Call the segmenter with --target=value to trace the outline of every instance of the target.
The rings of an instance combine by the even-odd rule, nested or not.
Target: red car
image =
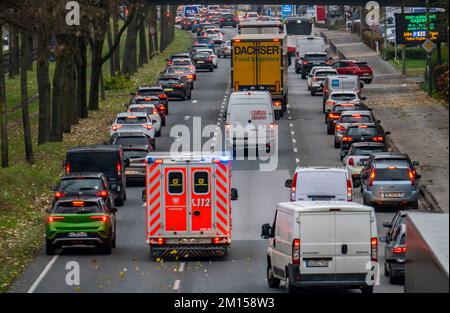
[[[373,71],[371,67],[367,63],[363,61],[349,60],[341,60],[333,63],[331,66],[337,70],[338,74],[357,75],[361,81],[362,79],[366,83],[371,83],[373,76]]]

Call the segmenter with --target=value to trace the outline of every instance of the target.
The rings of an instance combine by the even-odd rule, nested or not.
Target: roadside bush
[[[406,58],[409,59],[419,60],[423,60],[427,58],[426,52],[423,48],[419,47],[408,47],[404,50],[406,50]],[[386,47],[385,49],[387,61],[395,58],[395,47]],[[397,58],[401,58],[401,54],[402,54],[401,48],[397,48]]]
[[[105,78],[105,90],[119,90],[128,89],[133,86],[131,85],[133,84],[130,79],[130,75],[123,75],[119,73],[116,74],[116,75]]]
[[[433,76],[435,79],[435,83],[436,89],[440,96],[447,100],[449,100],[449,71],[448,64],[441,64],[443,65],[436,66],[433,71]]]

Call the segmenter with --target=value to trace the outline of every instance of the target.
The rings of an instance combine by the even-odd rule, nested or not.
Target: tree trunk
[[[150,60],[158,51],[158,30],[157,13],[156,6],[151,6],[149,10],[148,19],[149,41],[149,54]]]
[[[137,19],[138,13],[133,18],[128,28],[123,59],[122,66],[122,73],[126,75],[130,75],[134,74],[137,70],[137,25],[138,27]]]
[[[19,42],[18,33],[16,27],[9,25],[9,77],[11,78],[18,75],[19,73]]]
[[[113,40],[111,30],[111,26],[109,22],[108,23],[106,29],[107,37],[108,47],[110,51],[113,49]],[[110,59],[110,75],[113,76],[115,75],[116,71],[117,71],[115,62],[115,58],[112,56]]]
[[[167,41],[167,24],[166,11],[167,5],[162,5],[160,8],[160,44],[159,51],[162,52],[165,50]]]
[[[146,6],[143,11],[139,14],[139,63],[139,67],[142,67],[143,65],[148,63],[148,56],[146,38],[146,27],[145,29],[146,24],[145,22],[147,15],[148,9]]]
[[[78,113],[80,118],[88,118],[87,95],[87,44],[85,36],[81,36],[78,43],[79,51],[79,56],[76,69],[77,71],[77,89]]]
[[[102,53],[103,41],[94,40],[91,44],[91,79],[90,83],[89,106],[89,110],[98,110],[99,106],[99,90],[100,84],[101,66],[102,66],[100,61],[102,57]]]
[[[113,22],[113,37],[115,41],[117,37],[118,38],[119,29],[118,18],[118,8],[116,7],[112,14]],[[120,72],[121,68],[120,67],[120,48],[119,48],[117,49],[115,50],[112,56],[112,57],[114,60],[115,68],[116,72]],[[120,36],[119,38],[119,47],[120,47]]]
[[[21,52],[22,50],[21,59],[20,71],[21,91],[21,105],[22,113],[23,129],[25,149],[26,161],[30,164],[34,164],[34,159],[32,146],[31,131],[28,101],[27,78],[28,66],[27,66],[29,55],[30,50],[28,46],[29,45],[28,34],[22,31],[21,36]]]
[[[29,35],[27,39],[29,41],[27,46],[29,50],[27,56],[28,54],[27,62],[27,66],[28,70],[32,71],[33,69],[33,59],[34,43],[34,39],[32,35]]]
[[[47,31],[43,30],[38,32],[37,43],[37,79],[39,98],[39,115],[38,138],[38,145],[48,142],[50,139],[50,90],[49,67],[48,61],[49,55],[48,47],[50,35]]]
[[[3,169],[9,166],[8,153],[8,136],[7,119],[6,96],[6,92],[5,77],[4,73],[3,68],[1,68],[0,75],[0,129],[1,151],[1,165]],[[0,53],[0,64],[3,64],[3,53]],[[0,23],[0,34],[3,34],[3,29]]]
[[[106,100],[105,92],[104,79],[104,75],[102,69],[100,72],[100,92],[101,98],[102,100]]]

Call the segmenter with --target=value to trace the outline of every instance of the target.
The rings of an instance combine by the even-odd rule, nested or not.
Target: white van
[[[378,257],[378,242],[375,212],[373,208],[362,204],[342,202],[328,202],[301,201],[297,202],[280,203],[277,207],[273,224],[263,224],[261,238],[270,240],[267,252],[267,279],[269,287],[278,288],[281,280],[285,282],[286,292],[292,292],[299,287],[310,287],[319,286],[324,287],[359,288],[364,293],[372,293],[374,283],[378,281],[379,276],[376,264]]]
[[[301,38],[297,38],[296,43],[296,59],[295,61],[297,65],[300,63],[302,58],[304,57],[305,53],[312,52],[326,52],[325,43],[323,38],[321,37],[303,37]]]
[[[346,170],[342,168],[316,167],[297,167],[292,178],[285,181],[285,187],[291,188],[291,201],[353,201],[353,191],[351,179],[350,179]]]
[[[228,103],[226,114],[226,123],[225,127],[227,150],[232,150],[233,152],[237,150],[253,149],[264,150],[268,153],[270,152],[274,142],[274,138],[275,122],[271,96],[269,92],[265,91],[243,91],[241,92],[233,92],[230,96]]]

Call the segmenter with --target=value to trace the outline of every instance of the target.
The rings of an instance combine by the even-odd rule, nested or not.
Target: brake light
[[[336,124],[335,126],[335,130],[337,131],[341,131],[345,130],[345,127],[344,126],[340,124]]]
[[[396,254],[406,253],[407,248],[405,247],[396,247],[393,249],[393,253]]]
[[[330,99],[326,101],[326,105],[329,106],[333,106],[336,102],[334,100],[330,100]]]
[[[230,129],[231,128],[231,124],[226,123],[225,126],[226,129]]]
[[[297,173],[295,173],[293,177],[291,188],[291,201],[295,201],[296,195],[297,176]]]
[[[358,128],[368,128],[368,126],[366,125],[359,125]]]
[[[378,258],[378,241],[377,237],[372,237],[371,240],[371,260],[376,262]]]
[[[413,185],[414,187],[415,183],[415,173],[410,169],[408,169],[408,175],[410,179],[411,183],[411,185]]]
[[[154,127],[153,126],[149,124],[146,124],[142,125],[143,127],[149,130],[150,130]]]
[[[342,139],[343,142],[352,141],[352,137],[346,136],[345,135]]]
[[[281,106],[281,101],[275,101],[274,100],[273,105],[278,107]]]
[[[62,216],[48,216],[47,221],[50,223],[60,220],[64,220],[64,217]]]
[[[351,166],[354,166],[354,160],[351,156],[348,160],[348,164]]]
[[[72,205],[76,207],[79,207],[84,206],[84,201],[72,201]]]
[[[211,56],[209,58],[208,56],[208,61],[211,62],[213,61],[211,60],[213,60]]]
[[[272,123],[269,125],[270,129],[274,129],[276,124],[274,123]]]
[[[154,115],[158,114],[157,109],[155,108],[153,108],[152,113]]]
[[[176,84],[174,85],[173,86],[173,87],[178,88],[183,88],[184,86],[184,84]]]
[[[187,76],[188,79],[192,79],[195,77],[191,74],[190,74],[188,75]]]
[[[108,216],[106,215],[93,215],[95,216],[90,216],[90,219],[102,221],[100,222],[107,222],[108,220]]]
[[[170,60],[168,62],[167,60],[167,65],[170,66],[171,66],[173,62],[174,61]]]
[[[119,161],[116,166],[117,172],[119,176],[121,176],[122,170],[122,165]]]
[[[369,177],[369,181],[368,182],[369,186],[372,186],[375,178],[376,177],[376,173],[375,169],[373,169]]]
[[[236,43],[238,43],[242,40],[238,39],[235,39],[234,42]]]
[[[357,118],[361,118],[361,115],[359,114],[352,114],[352,117]]]
[[[158,97],[162,99],[166,99],[167,97],[167,95],[165,94],[159,94]]]
[[[66,175],[67,174],[71,173],[70,172],[70,163],[66,163],[65,168]]]
[[[164,111],[165,110],[165,106],[163,105],[159,105],[158,108],[159,111]]]
[[[352,187],[350,179],[347,179],[347,201],[352,201],[353,196]],[[352,160],[353,162],[353,159]]]
[[[59,192],[59,191],[55,193],[54,196],[56,199],[59,199],[65,196],[65,194],[61,192]]]
[[[165,239],[163,238],[159,238],[155,239],[154,238],[150,239],[150,244],[164,245],[163,244],[165,243]]]
[[[109,195],[108,191],[104,190],[97,192],[96,195],[98,197],[102,197],[104,198],[108,196]]]
[[[112,131],[116,131],[123,126],[115,124],[113,125],[112,126]]]
[[[292,264],[299,265],[300,263],[300,239],[293,239],[292,248]]]
[[[375,141],[380,142],[384,140],[382,136],[376,136],[372,138],[372,141]]]
[[[308,64],[308,60],[307,62],[306,60],[302,62],[304,65]]]
[[[332,119],[339,119],[340,115],[335,113],[329,113],[329,118]]]

